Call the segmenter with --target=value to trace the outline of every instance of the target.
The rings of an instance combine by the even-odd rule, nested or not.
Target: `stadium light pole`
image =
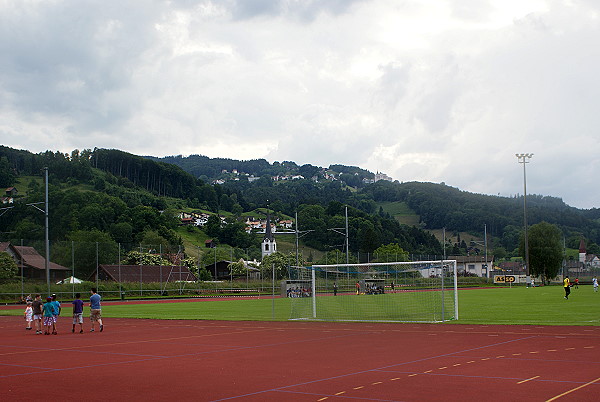
[[[529,285],[530,281],[529,251],[528,244],[528,233],[527,212],[526,193],[527,195],[526,186],[526,164],[529,163],[529,159],[535,154],[523,153],[518,153],[514,155],[518,158],[518,163],[524,164],[523,165],[524,195],[523,199],[524,201],[524,239],[525,255],[526,273],[526,277],[527,285]]]

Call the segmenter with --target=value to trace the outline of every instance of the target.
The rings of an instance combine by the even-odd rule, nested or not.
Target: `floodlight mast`
[[[526,197],[527,193],[526,188],[526,164],[529,163],[529,159],[535,154],[531,153],[518,153],[514,155],[518,158],[518,163],[524,164],[523,165],[524,195],[523,199],[524,199],[524,236],[525,258],[527,283],[529,286],[530,280],[530,270],[529,259],[528,236],[527,209]]]

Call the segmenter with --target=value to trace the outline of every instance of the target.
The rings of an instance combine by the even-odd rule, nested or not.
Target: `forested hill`
[[[249,253],[251,258],[260,258],[259,235],[246,233],[244,221],[251,217],[264,215],[264,207],[268,204],[273,218],[288,219],[297,212],[302,230],[312,234],[302,239],[304,243],[322,251],[337,250],[343,242],[339,234],[329,229],[342,227],[346,210],[340,200],[347,200],[358,207],[348,207],[349,248],[352,253],[372,253],[380,246],[395,243],[411,254],[441,255],[441,244],[432,234],[418,228],[401,225],[391,217],[368,213],[373,207],[373,201],[363,200],[339,181],[314,182],[310,180],[296,180],[276,185],[266,176],[252,183],[248,180],[232,180],[222,185],[207,183],[173,165],[154,161],[118,150],[101,149],[74,151],[69,154],[49,151],[37,154],[0,146],[0,187],[18,186],[12,209],[0,216],[1,241],[22,241],[26,244],[43,238],[43,216],[32,212],[28,204],[44,200],[43,173],[46,166],[49,172],[50,238],[52,242],[71,241],[83,243],[120,244],[129,247],[164,244],[166,250],[175,250],[183,244],[178,214],[183,211],[211,215],[201,230],[188,226],[185,237],[199,235],[191,244],[200,244],[200,239],[209,236],[218,242]]]
[[[523,222],[523,198],[494,196],[472,193],[442,184],[414,182],[399,183],[382,180],[369,184],[374,174],[363,169],[340,165],[331,165],[327,168],[310,165],[297,166],[294,162],[270,163],[263,160],[249,161],[240,161],[194,155],[187,157],[178,156],[156,159],[176,164],[191,173],[203,175],[206,180],[223,179],[225,187],[241,195],[250,203],[259,203],[262,198],[274,201],[276,208],[290,213],[299,202],[313,201],[325,204],[332,200],[343,202],[369,213],[381,213],[377,206],[383,203],[404,203],[419,217],[422,227],[429,229],[445,228],[450,231],[482,234],[485,224],[489,234],[495,237],[501,245],[512,251],[517,245]],[[600,243],[600,209],[581,210],[567,205],[560,198],[532,194],[527,197],[529,224],[535,224],[544,221],[558,225],[565,235],[569,247],[577,248],[582,236],[594,243]],[[306,180],[282,182],[275,183],[271,178],[282,174],[301,174]],[[242,174],[251,174],[262,179],[249,184]],[[232,178],[231,173],[235,168],[242,176]]]
[[[141,157],[117,150],[101,149],[74,151],[69,154],[49,151],[37,154],[0,146],[0,186],[9,187],[21,176],[41,176],[43,167],[49,167],[51,191],[73,192],[80,187],[102,193],[98,196],[82,195],[82,199],[92,197],[94,204],[114,202],[99,198],[118,197],[129,208],[149,207],[157,209],[168,207],[203,210],[238,217],[269,205],[273,212],[291,217],[298,211],[302,230],[313,230],[312,245],[325,249],[340,242],[327,228],[340,226],[339,220],[343,215],[339,205],[349,205],[350,231],[357,235],[362,232],[363,243],[354,242],[350,248],[368,251],[388,242],[399,242],[411,252],[434,253],[439,251],[440,245],[421,229],[441,229],[482,235],[485,224],[495,246],[501,246],[512,252],[517,248],[522,228],[522,197],[511,198],[470,193],[442,184],[411,182],[400,183],[381,180],[373,183],[374,174],[358,167],[331,164],[328,168],[310,165],[298,166],[295,162],[239,161],[201,156],[158,158]],[[552,197],[528,195],[528,220],[530,224],[546,221],[557,225],[565,235],[568,247],[577,248],[582,235],[588,240],[588,250],[600,241],[600,213],[598,209],[582,210],[568,206],[562,200]],[[400,224],[381,207],[391,203],[402,205],[421,220],[414,230]],[[90,227],[88,223],[99,219],[85,219],[77,213],[84,207],[73,206],[66,212],[71,220],[66,226],[64,220],[52,226],[61,228],[57,235],[64,239],[70,229]],[[118,217],[101,219],[100,230],[110,232],[111,225],[121,223]],[[126,237],[138,242],[145,229],[134,227],[134,232]]]
[[[494,196],[471,193],[441,184],[413,182],[397,183],[380,181],[364,189],[363,193],[377,202],[404,202],[419,215],[426,228],[435,229],[444,227],[454,231],[481,233],[483,226],[487,226],[488,233],[500,239],[509,250],[518,239],[523,223],[523,198]],[[557,225],[561,228],[572,248],[577,248],[582,236],[596,243],[600,242],[600,209],[582,210],[567,205],[559,198],[537,195],[527,195],[528,224],[534,224],[544,221]]]

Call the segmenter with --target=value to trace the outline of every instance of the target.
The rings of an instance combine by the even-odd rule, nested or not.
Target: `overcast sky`
[[[581,208],[600,207],[600,81],[600,2],[596,0],[282,0],[168,1],[0,0],[0,144],[37,153],[48,149],[63,152],[94,147],[118,149],[135,154],[160,156],[197,154],[245,160],[261,158],[324,166],[340,163],[383,172],[400,181],[443,182],[466,191],[507,196],[523,193],[523,170],[514,153],[535,153],[527,167],[527,193],[560,197],[570,205]]]

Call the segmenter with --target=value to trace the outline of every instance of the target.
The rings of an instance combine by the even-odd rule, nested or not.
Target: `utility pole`
[[[49,233],[49,209],[48,182],[48,167],[44,167],[45,177],[45,201],[27,204],[25,205],[31,206],[43,213],[45,217],[45,270],[46,274],[47,290],[49,296],[50,294],[50,275],[49,262],[50,256]],[[44,209],[42,209],[36,205],[45,203]]]

